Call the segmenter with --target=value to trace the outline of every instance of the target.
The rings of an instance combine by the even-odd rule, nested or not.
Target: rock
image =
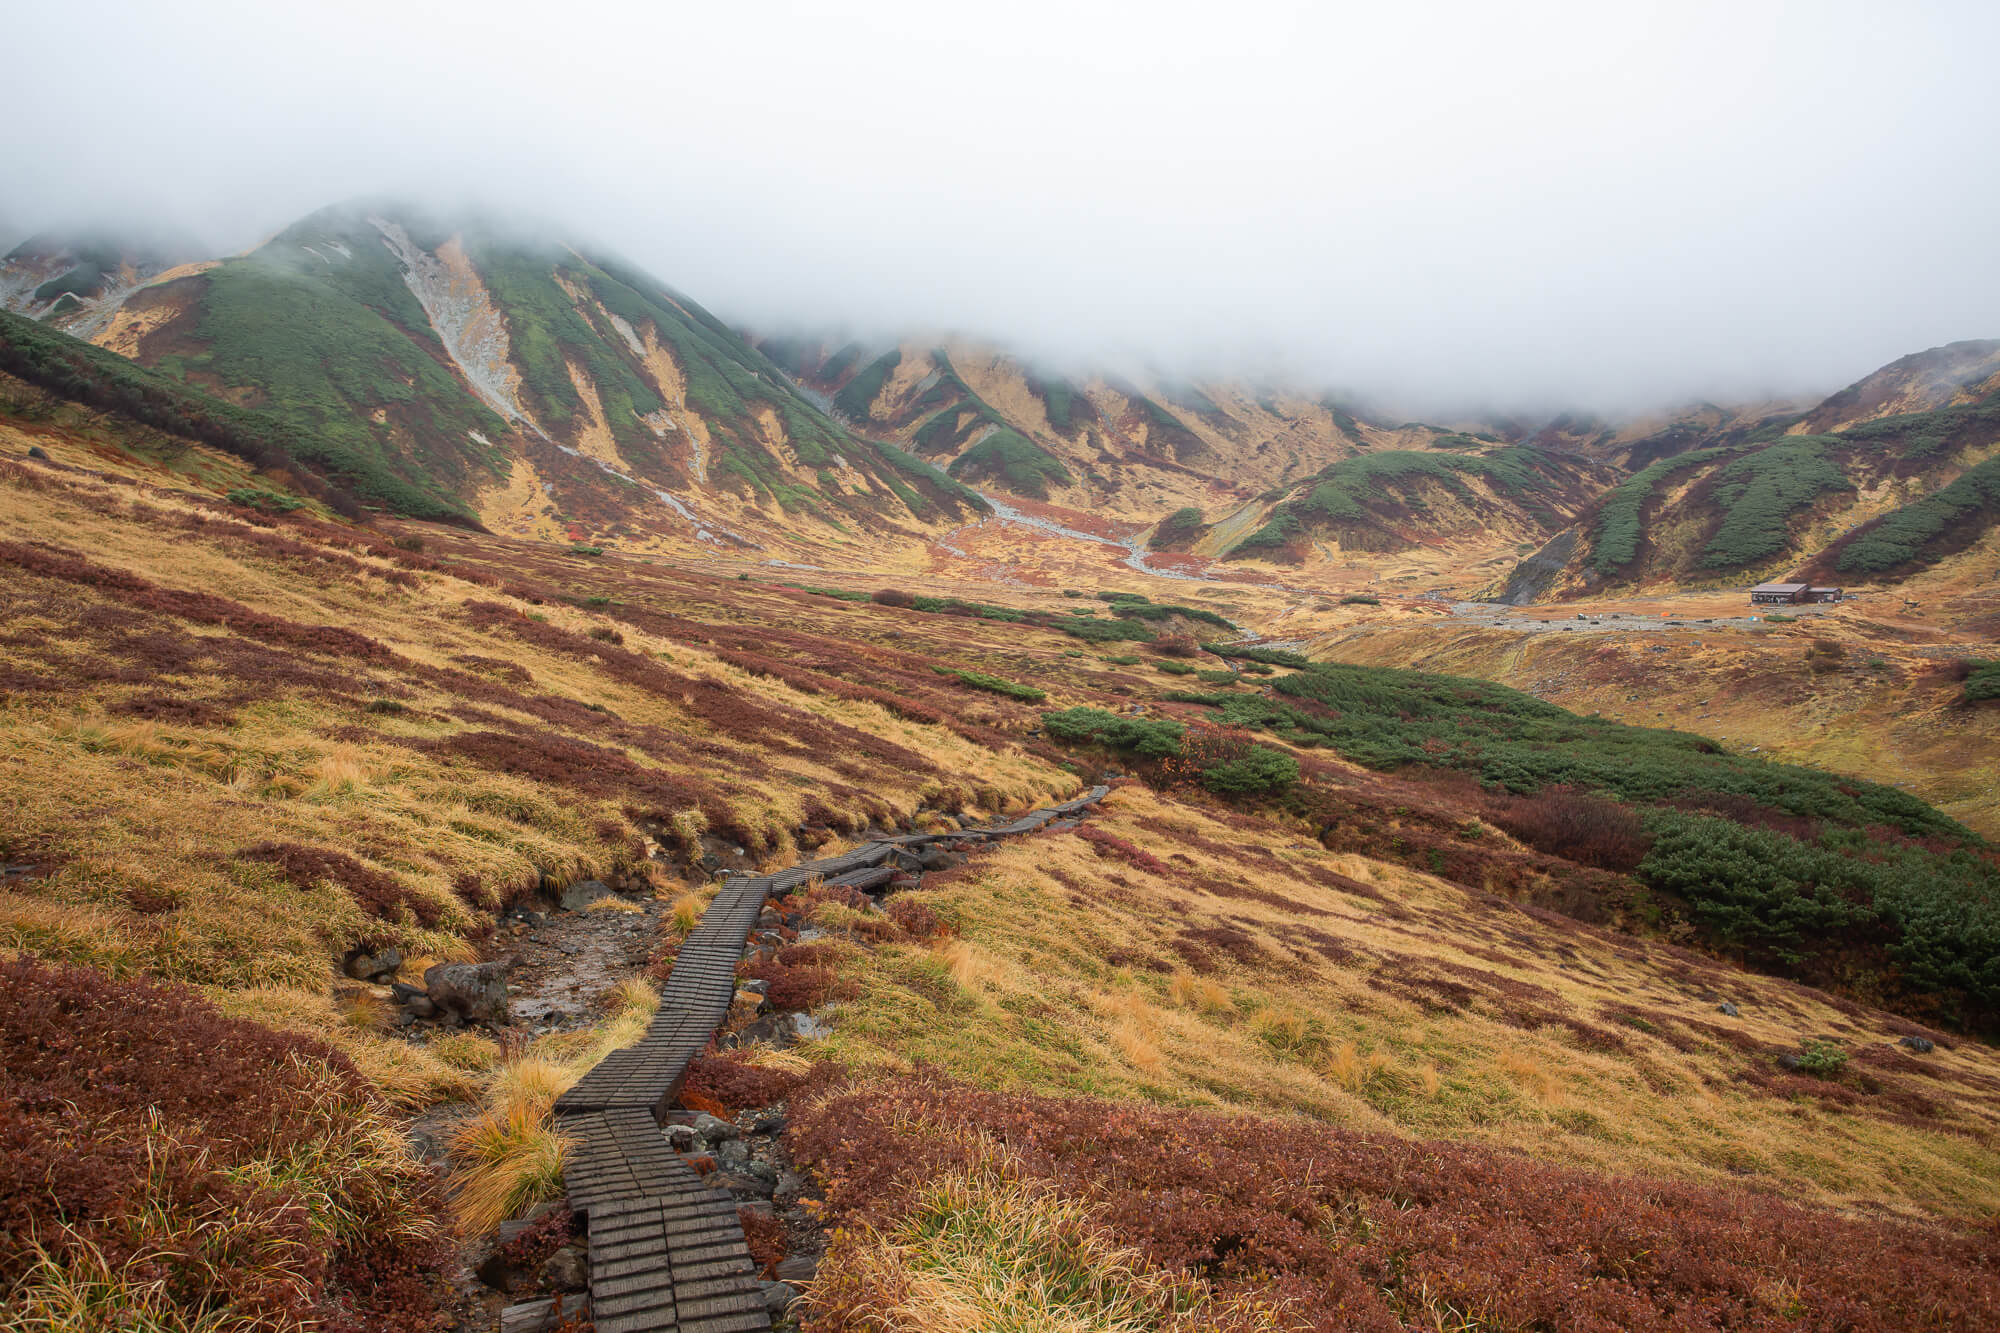
[[[734,1124],[707,1113],[700,1113],[694,1120],[693,1127],[703,1142],[710,1145],[740,1137],[740,1131]]]
[[[904,850],[897,850],[889,860],[896,868],[906,872],[920,872],[924,867],[923,862],[920,856]]]
[[[758,1160],[751,1160],[746,1163],[740,1173],[754,1177],[774,1190],[779,1177],[778,1169],[770,1163]]]
[[[417,991],[405,1004],[406,1013],[413,1019],[434,1019],[437,1015],[437,1006],[425,992]]]
[[[702,1141],[700,1135],[692,1125],[673,1124],[666,1127],[664,1131],[670,1146],[677,1152],[686,1153],[696,1151],[701,1145]]]
[[[787,1311],[798,1295],[797,1289],[788,1283],[780,1281],[765,1281],[760,1284],[765,1306],[769,1313],[775,1317],[783,1314]]]
[[[739,992],[752,994],[762,997],[768,993],[768,982],[764,980],[750,980],[739,982],[738,987]]]
[[[588,1266],[584,1250],[578,1246],[571,1245],[560,1248],[543,1263],[539,1276],[543,1289],[564,1292],[580,1292],[588,1289]]]
[[[43,460],[49,460],[50,456],[39,446],[30,446],[26,456],[32,459]]]
[[[775,1135],[781,1133],[787,1128],[788,1120],[785,1115],[778,1113],[768,1113],[759,1116],[752,1125],[751,1132],[758,1135]]]
[[[1739,1016],[1739,1012],[1737,1007],[1734,1003],[1725,1001],[1718,1006],[1718,1011],[1728,1017],[1735,1018]]]
[[[1798,1053],[1789,1051],[1780,1054],[1777,1058],[1777,1065],[1789,1071],[1796,1071],[1802,1066],[1802,1058]]]
[[[1917,1035],[1907,1035],[1899,1038],[1899,1044],[1919,1054],[1927,1054],[1935,1050],[1935,1044],[1931,1039]]]
[[[583,911],[593,903],[612,896],[612,889],[601,881],[592,879],[577,882],[564,890],[560,899],[560,905],[563,910],[572,912]]]
[[[726,1170],[735,1171],[744,1171],[750,1165],[750,1153],[748,1147],[739,1139],[729,1139],[717,1145],[714,1151],[719,1164]]]
[[[719,1170],[707,1178],[706,1184],[724,1189],[733,1195],[753,1197],[769,1197],[773,1192],[773,1184],[747,1173]]]
[[[797,1014],[792,1016],[792,1025],[798,1038],[807,1040],[825,1038],[830,1032],[830,1025],[823,1021],[807,1014]]]
[[[963,853],[933,848],[922,853],[919,858],[924,870],[933,871],[949,869],[964,865],[967,859]]]
[[[819,1261],[812,1256],[794,1255],[780,1261],[774,1268],[775,1277],[783,1281],[796,1284],[810,1282],[816,1277]]]
[[[404,960],[398,948],[391,946],[374,953],[358,948],[350,951],[343,960],[343,970],[348,976],[357,980],[370,981],[380,978],[393,976]]]
[[[775,910],[767,907],[759,915],[755,924],[757,928],[765,930],[776,930],[784,924],[782,914]]]
[[[735,1035],[738,1046],[761,1043],[780,1048],[790,1046],[794,1039],[793,1017],[786,1014],[768,1014],[751,1023]]]
[[[508,1020],[506,972],[509,966],[504,960],[477,964],[447,963],[431,966],[424,974],[425,990],[443,1018],[504,1025]]]

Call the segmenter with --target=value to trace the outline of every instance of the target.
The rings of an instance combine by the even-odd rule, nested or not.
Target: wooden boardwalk
[[[678,1096],[690,1062],[705,1049],[725,1018],[736,993],[736,966],[768,896],[785,894],[817,875],[832,883],[871,884],[898,851],[941,841],[974,841],[1031,832],[1100,801],[1109,789],[1099,786],[1070,801],[995,827],[932,835],[910,835],[867,843],[848,852],[767,875],[726,879],[677,954],[647,1034],[638,1044],[611,1052],[557,1101],[558,1128],[578,1142],[565,1171],[569,1203],[588,1220],[592,1320],[599,1333],[754,1333],[772,1326],[731,1196],[708,1185],[668,1144],[661,1123]]]

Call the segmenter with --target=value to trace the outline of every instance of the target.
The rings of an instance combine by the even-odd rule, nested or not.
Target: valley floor
[[[2000,1324],[2000,1057],[1988,1043],[1847,994],[1745,969],[1666,917],[1619,866],[1566,857],[1523,820],[1546,810],[1453,773],[1367,767],[1302,731],[1235,735],[1192,685],[1251,704],[1287,699],[1270,665],[1196,656],[1192,640],[1260,634],[1326,659],[1498,679],[1578,712],[1695,732],[1920,793],[1973,828],[2000,834],[1995,710],[1958,704],[1946,668],[1996,609],[1978,589],[1934,617],[1867,598],[1811,620],[1725,624],[1724,596],[1566,606],[1533,632],[1420,598],[1145,576],[1105,544],[998,521],[955,534],[961,553],[847,571],[595,554],[444,527],[348,525],[227,505],[184,479],[57,443],[48,459],[0,458],[0,1289],[39,1331],[86,1307],[97,1323],[213,1333],[245,1327],[437,1328],[448,1243],[555,1195],[565,1149],[544,1115],[561,1086],[644,1026],[648,991],[625,972],[687,930],[714,870],[788,867],[878,827],[942,829],[1063,799],[1102,773],[1115,788],[1091,821],[915,875],[882,911],[858,897],[808,893],[740,1019],[782,1007],[814,1018],[795,1044],[749,1037],[740,1061],[785,1074],[786,1143],[835,1227],[804,1328],[1952,1328]],[[594,876],[617,881],[640,911],[606,910],[575,955],[537,951],[521,975],[534,1020],[494,1035],[399,1027],[389,997],[338,976],[358,952],[399,951],[401,976],[514,951],[518,913]],[[447,1102],[477,1106],[440,1179],[410,1157],[397,1128]],[[1291,756],[1300,798],[1212,774],[1269,749]],[[1072,712],[1126,745],[1065,740],[1051,714]],[[1931,815],[1893,854],[1946,856]],[[1113,614],[1110,591],[1144,592],[1161,618]],[[1191,747],[1148,756],[1146,725],[1169,724]],[[1585,613],[1688,620],[1641,629]]]

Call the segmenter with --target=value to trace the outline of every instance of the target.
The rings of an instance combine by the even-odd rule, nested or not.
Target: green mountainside
[[[288,228],[249,254],[138,291],[123,303],[139,362],[265,416],[297,436],[312,438],[326,467],[367,501],[410,514],[492,515],[486,496],[505,490],[524,461],[566,525],[637,537],[692,528],[756,545],[752,530],[811,520],[833,530],[899,528],[971,514],[978,501],[932,466],[854,435],[818,407],[761,353],[695,302],[617,260],[485,222],[448,222],[384,203],[328,208]]]

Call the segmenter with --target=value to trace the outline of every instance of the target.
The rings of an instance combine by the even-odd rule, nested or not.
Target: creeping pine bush
[[[1834,1078],[1844,1069],[1849,1059],[1849,1054],[1836,1043],[1828,1039],[1818,1038],[1804,1042],[1799,1055],[1798,1069],[1819,1078]]]
[[[1183,727],[1176,723],[1118,716],[1102,709],[1079,707],[1043,714],[1043,726],[1054,739],[1073,743],[1092,744],[1144,758],[1164,758],[1179,754]]]
[[[1048,694],[1044,690],[980,672],[942,667],[933,667],[938,674],[954,678],[971,687],[1032,703],[1039,703],[1046,700]]]

